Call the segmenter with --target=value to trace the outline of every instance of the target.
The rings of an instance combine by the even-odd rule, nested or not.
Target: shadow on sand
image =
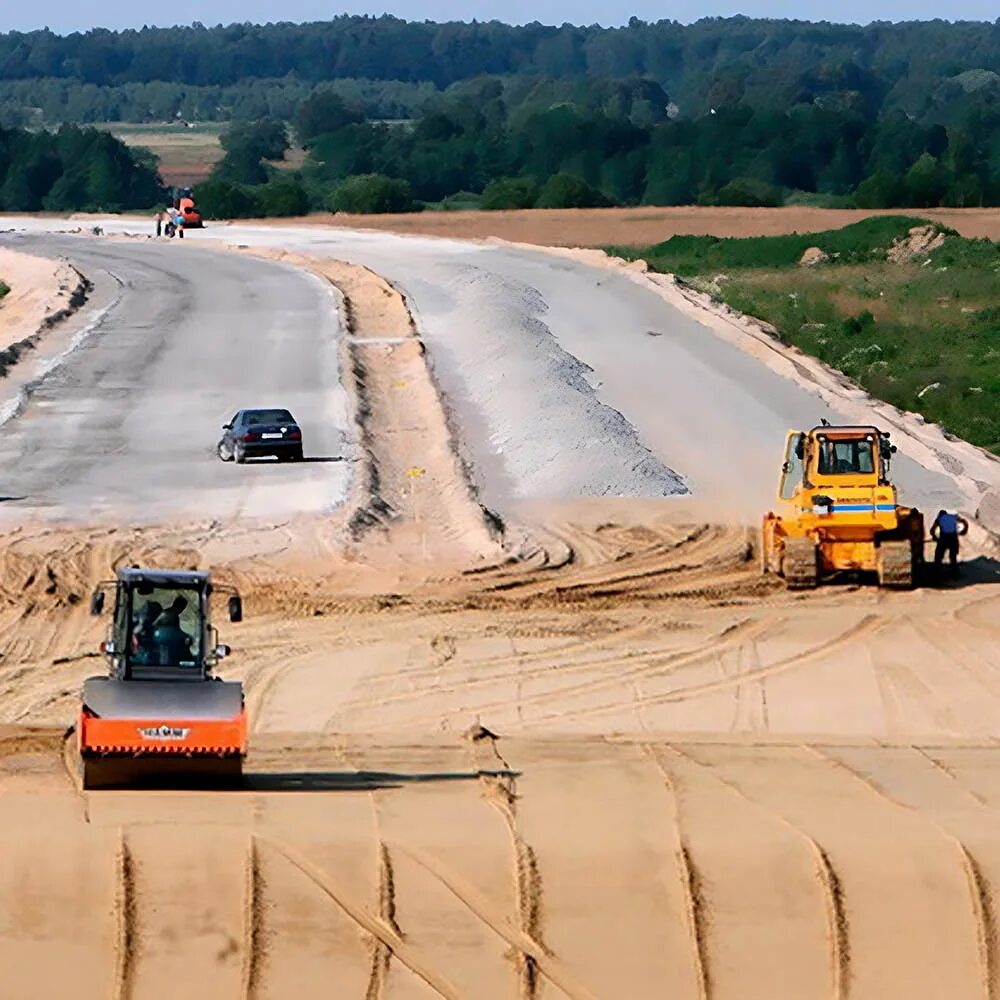
[[[475,781],[482,777],[499,777],[514,778],[519,776],[520,772],[505,770],[484,770],[465,772],[430,772],[408,773],[374,771],[314,772],[307,771],[291,772],[249,772],[244,775],[242,786],[244,790],[259,792],[304,792],[367,791],[396,788],[411,784],[470,781]]]

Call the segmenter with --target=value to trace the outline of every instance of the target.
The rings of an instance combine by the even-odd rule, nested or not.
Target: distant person
[[[157,213],[155,217],[155,233],[156,237],[160,237],[162,234],[162,213]]]
[[[939,510],[930,530],[931,537],[936,541],[934,563],[936,572],[940,572],[945,554],[949,557],[952,577],[957,577],[959,573],[958,560],[960,546],[959,538],[968,532],[969,526],[968,521],[956,513]]]

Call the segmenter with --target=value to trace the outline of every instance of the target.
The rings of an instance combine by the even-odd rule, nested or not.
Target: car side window
[[[242,411],[238,411],[230,421],[230,426],[235,429],[240,423],[242,416]]]

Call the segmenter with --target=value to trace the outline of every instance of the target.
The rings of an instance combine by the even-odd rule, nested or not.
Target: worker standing
[[[957,577],[959,573],[958,566],[958,558],[960,545],[959,538],[967,533],[969,528],[968,521],[959,514],[940,510],[937,515],[930,530],[931,537],[936,541],[934,561],[935,571],[939,572],[946,554],[949,558],[952,576]]]

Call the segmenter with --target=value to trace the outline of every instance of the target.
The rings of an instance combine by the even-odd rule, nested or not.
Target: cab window
[[[867,439],[839,440],[824,438],[819,442],[818,473],[821,475],[874,474],[874,454],[872,441]]]
[[[779,495],[782,500],[793,500],[796,491],[803,480],[805,437],[802,433],[791,433],[787,439],[785,456],[782,468],[782,475],[779,490]]]

